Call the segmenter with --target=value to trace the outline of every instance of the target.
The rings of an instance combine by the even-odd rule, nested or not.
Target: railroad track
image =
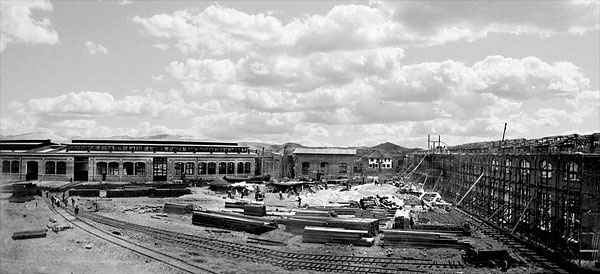
[[[543,268],[549,273],[564,274],[568,274],[569,272],[545,257],[537,253],[506,233],[497,229],[482,221],[476,217],[457,208],[454,209],[458,211],[467,217],[466,220],[470,226],[478,230],[487,236],[492,238],[512,250],[517,256],[519,260],[535,264]]]
[[[380,257],[340,256],[335,255],[305,254],[281,251],[245,244],[229,242],[207,237],[192,235],[135,224],[90,213],[81,213],[78,217],[85,222],[91,221],[119,229],[144,233],[158,240],[164,241],[194,249],[199,249],[235,258],[240,258],[250,262],[269,264],[291,270],[299,269],[324,272],[383,273],[426,273],[455,272],[464,269],[464,263],[460,260],[424,260]]]
[[[60,216],[73,225],[95,236],[108,242],[112,243],[132,252],[139,254],[172,267],[174,269],[187,273],[204,273],[217,274],[217,272],[212,271],[176,257],[153,250],[147,248],[134,242],[121,238],[100,230],[94,230],[86,227],[71,219],[59,210],[46,198],[46,202],[50,210],[54,213]],[[73,212],[65,208],[64,210],[73,216]]]

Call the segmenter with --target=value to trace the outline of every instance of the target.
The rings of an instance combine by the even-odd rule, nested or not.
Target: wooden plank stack
[[[266,215],[266,207],[265,205],[247,204],[243,206],[244,210],[243,215],[257,216],[261,217]]]
[[[23,231],[13,233],[12,238],[14,240],[26,239],[39,238],[45,238],[46,236],[46,229],[41,229],[37,230]]]
[[[234,202],[225,202],[225,208],[238,208],[243,209],[246,204],[250,204],[249,203],[248,201],[236,201]]]
[[[450,233],[463,236],[471,236],[471,230],[468,225],[464,226],[451,224],[433,223],[423,223],[415,222],[413,229],[418,230],[430,231],[437,232]]]
[[[308,208],[318,211],[331,211],[338,215],[353,215],[358,218],[376,218],[381,220],[385,220],[390,219],[394,216],[396,210],[380,209],[369,209],[365,210],[357,208],[337,207],[331,207],[317,206]]]
[[[308,243],[327,243],[350,244],[357,246],[371,246],[373,242],[371,239],[364,239],[363,236],[367,236],[368,232],[364,230],[350,230],[335,228],[319,227],[315,227],[309,226],[305,228],[303,234],[303,242]]]
[[[226,229],[246,232],[254,234],[260,234],[279,228],[275,224],[248,218],[241,215],[239,217],[222,214],[216,212],[194,211],[192,218],[192,223],[195,225],[199,225]]]
[[[307,217],[305,216],[312,217],[335,217],[336,215],[334,211],[330,211],[312,210],[299,210],[295,212],[295,215],[299,217]]]
[[[193,209],[193,205],[191,204],[177,204],[165,203],[164,207],[163,208],[164,213],[183,214],[188,214],[192,213]]]
[[[98,189],[70,189],[69,192],[69,196],[91,197],[99,197],[100,193],[100,190]]]
[[[423,231],[393,230],[384,230],[384,246],[403,247],[432,248],[447,248],[466,249],[470,247],[470,244],[451,233],[446,233]]]
[[[340,228],[342,229],[366,231],[366,234],[370,236],[376,236],[379,230],[379,219],[355,218],[334,218],[312,217],[294,217],[279,220],[279,223],[284,224],[286,228],[285,230],[289,232],[299,234],[304,232],[305,227],[311,226],[320,227]]]

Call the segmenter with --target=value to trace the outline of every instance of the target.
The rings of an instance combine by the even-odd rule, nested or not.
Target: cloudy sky
[[[0,129],[2,136],[41,131],[64,137],[145,136],[159,134],[176,134],[204,140],[236,141],[299,142],[307,145],[370,146],[387,141],[406,146],[426,147],[427,134],[438,135],[449,145],[501,139],[504,122],[508,123],[507,138],[530,138],[575,133],[584,134],[600,131],[600,1],[420,1],[365,2],[305,1],[220,2],[174,1],[7,1],[1,0],[1,76]]]

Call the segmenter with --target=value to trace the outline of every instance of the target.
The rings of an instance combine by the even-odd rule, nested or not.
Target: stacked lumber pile
[[[99,189],[70,189],[69,192],[69,196],[92,197],[99,197],[100,191]]]
[[[259,221],[255,219],[247,218],[241,215],[239,217],[222,214],[216,212],[194,211],[192,218],[192,224],[197,225],[206,226],[246,232],[254,234],[260,234],[279,228],[275,224]]]
[[[225,208],[238,208],[243,209],[245,205],[249,204],[249,202],[247,201],[236,201],[234,202],[225,202]]]
[[[26,239],[39,238],[45,238],[46,236],[46,229],[41,229],[37,230],[23,231],[13,233],[12,238],[14,240]]]
[[[415,222],[413,229],[418,230],[430,231],[439,232],[450,233],[459,235],[464,236],[471,236],[471,230],[469,224],[461,225],[450,224],[434,223],[423,223]]]
[[[335,212],[333,211],[310,210],[309,210],[299,210],[295,212],[295,215],[299,217],[333,217],[337,216]]]
[[[191,194],[191,190],[186,188],[170,188],[166,189],[155,189],[153,192],[153,196],[158,197],[177,197],[189,194]]]
[[[334,213],[339,216],[340,215],[353,215],[358,218],[376,218],[381,220],[385,220],[389,219],[393,217],[395,213],[395,209],[369,209],[365,210],[357,208],[335,207],[324,207],[322,206],[318,207],[310,207],[308,208],[317,211],[329,211]]]
[[[285,225],[285,231],[298,234],[303,233],[305,228],[310,226],[321,227],[339,228],[344,229],[366,231],[366,234],[370,236],[375,236],[379,231],[379,219],[340,218],[307,217],[306,217],[293,217],[279,220],[280,223]]]
[[[191,204],[177,204],[165,203],[164,207],[163,208],[164,213],[183,214],[187,214],[192,213],[193,209],[193,205]]]
[[[432,248],[447,248],[466,249],[470,247],[470,244],[454,234],[450,233],[446,233],[423,231],[392,230],[384,230],[384,246],[403,247]]]
[[[329,218],[326,222],[324,226],[327,227],[337,228],[341,228],[349,230],[356,230],[367,231],[367,235],[371,237],[376,235],[379,231],[379,220],[377,219],[359,218],[361,219],[355,218],[343,218],[345,219],[337,218]]]
[[[266,215],[266,206],[264,205],[246,204],[243,208],[244,210],[243,214],[246,215],[254,216],[258,216],[261,217]]]
[[[321,218],[310,218],[304,217],[306,218],[287,218],[279,220],[278,219],[278,223],[285,225],[285,231],[296,234],[301,234],[304,232],[304,228],[308,226],[325,226],[325,221]]]
[[[410,211],[404,209],[400,209],[398,210],[397,210],[394,217],[394,221],[393,228],[396,229],[410,229]]]
[[[395,213],[395,210],[391,210],[389,213],[387,209],[373,209],[365,210],[357,209],[355,212],[355,217],[360,218],[376,218],[382,220],[387,220],[393,217]]]
[[[365,239],[362,237],[367,235],[369,231],[361,230],[350,230],[335,228],[319,227],[315,227],[309,226],[305,228],[303,234],[303,242],[308,243],[328,243],[351,244],[357,246],[371,246],[373,243],[372,239]]]
[[[314,207],[309,207],[309,209],[320,211],[333,211],[335,214],[340,215],[355,215],[356,210],[360,210],[358,208],[338,207],[334,207],[316,206],[312,206]]]

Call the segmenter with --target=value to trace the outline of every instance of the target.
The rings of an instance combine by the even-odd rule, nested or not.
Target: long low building
[[[53,143],[49,140],[0,140],[0,159],[2,166],[0,181],[4,182],[26,180],[87,181],[117,181],[128,182],[169,181],[183,178],[190,179],[210,179],[221,178],[226,175],[241,177],[255,175],[258,154],[236,143],[214,142],[150,140],[74,140],[70,143],[62,144]]]

